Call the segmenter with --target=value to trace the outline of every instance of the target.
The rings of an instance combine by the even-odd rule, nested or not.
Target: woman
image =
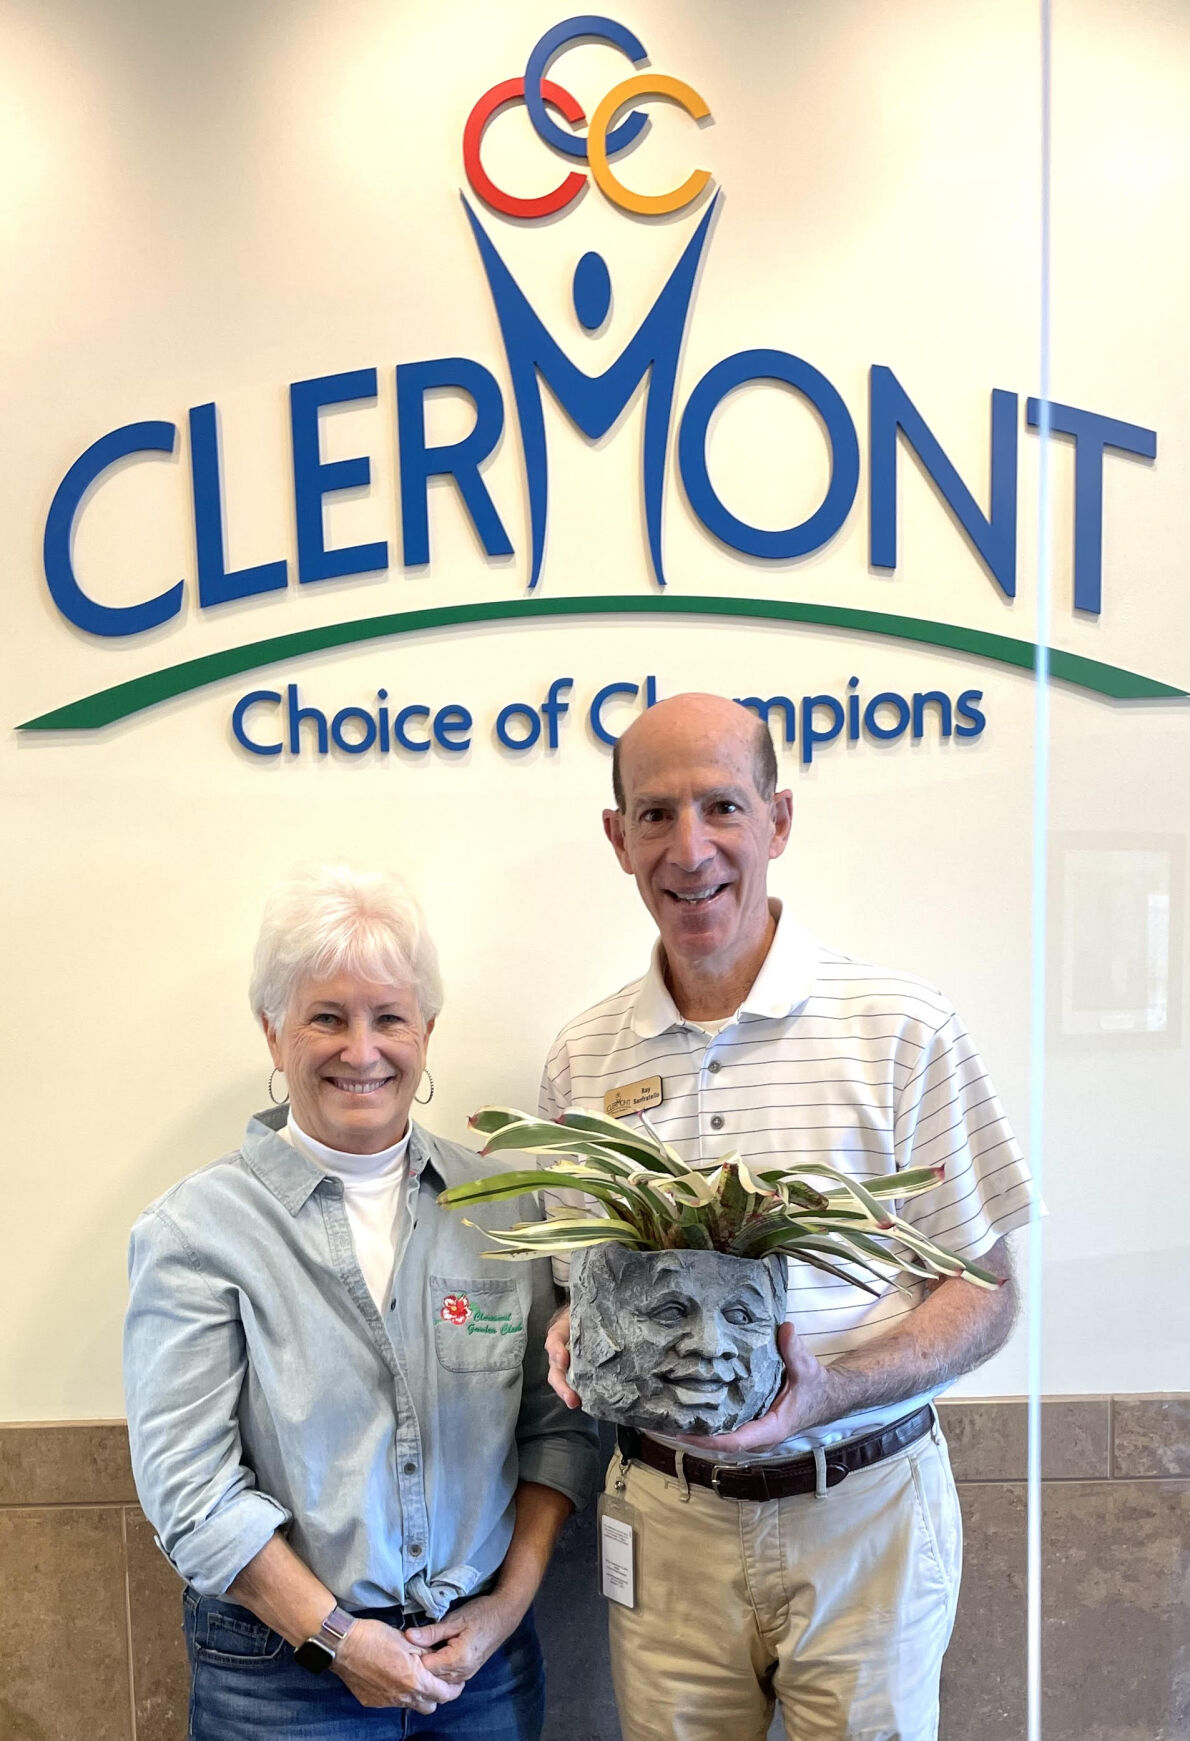
[[[326,866],[293,875],[270,896],[257,949],[250,996],[276,1068],[288,1100],[250,1120],[242,1147],[173,1187],[141,1216],[132,1234],[125,1360],[129,1426],[138,1492],[168,1557],[185,1580],[184,1623],[192,1670],[190,1741],[243,1741],[282,1736],[324,1741],[419,1735],[474,1741],[532,1741],[541,1733],[543,1674],[529,1607],[564,1517],[586,1499],[595,1471],[593,1429],[575,1419],[547,1385],[544,1333],[555,1302],[547,1264],[507,1266],[483,1259],[484,1236],[435,1201],[444,1186],[483,1174],[489,1164],[411,1123],[410,1106],[425,1071],[427,1047],[442,1000],[436,955],[415,902],[396,877]],[[510,1220],[537,1213],[525,1199],[511,1206]]]

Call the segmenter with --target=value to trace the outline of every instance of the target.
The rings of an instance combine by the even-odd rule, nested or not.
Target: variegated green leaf
[[[641,1123],[659,1150],[668,1160],[672,1167],[685,1168],[688,1164],[676,1149],[671,1145],[665,1142],[648,1118],[647,1114],[642,1112],[639,1116]]]
[[[438,1195],[438,1202],[444,1207],[453,1209],[481,1202],[494,1201],[527,1194],[532,1191],[562,1188],[567,1181],[549,1174],[544,1169],[535,1169],[487,1175],[475,1180],[468,1180],[445,1189]],[[579,1180],[576,1188],[583,1188],[585,1181]]]
[[[918,1279],[929,1280],[934,1279],[934,1273],[917,1263],[911,1262],[900,1255],[894,1256],[884,1247],[866,1233],[853,1229],[848,1229],[847,1234],[849,1242],[865,1253],[876,1263],[881,1263],[901,1271]]]
[[[680,1158],[650,1130],[642,1133],[606,1116],[569,1109],[561,1115],[559,1123],[567,1129],[591,1137],[605,1149],[611,1149],[644,1165],[652,1171],[671,1172],[675,1166],[684,1166]]]
[[[709,1232],[695,1210],[689,1210],[682,1215],[678,1224],[682,1247],[687,1249],[710,1250],[715,1249]]]
[[[1001,1278],[961,1257],[938,1246],[908,1226],[898,1218],[893,1238],[903,1243],[918,1254],[926,1264],[934,1267],[938,1274],[948,1277],[963,1275],[984,1288],[993,1289],[1003,1286]]]
[[[839,1192],[843,1192],[855,1199],[882,1229],[893,1225],[890,1213],[878,1201],[865,1186],[825,1163],[805,1163],[798,1169],[802,1172],[831,1179],[835,1182],[835,1190],[826,1194],[832,1198]]]
[[[525,1114],[516,1109],[493,1105],[482,1108],[468,1119],[468,1126],[484,1134],[491,1134],[501,1129],[506,1125],[524,1121]]]
[[[759,1258],[769,1255],[784,1255],[796,1258],[878,1298],[881,1291],[838,1266],[829,1244],[816,1242],[808,1239],[799,1241],[794,1249],[788,1251],[783,1244],[779,1233],[774,1233],[762,1242],[758,1248],[751,1249],[746,1255]]]
[[[657,1190],[662,1190],[669,1196],[681,1191],[694,1201],[705,1206],[716,1201],[716,1193],[712,1184],[702,1175],[693,1171],[687,1171],[668,1180]]]
[[[469,1207],[481,1203],[550,1191],[569,1189],[604,1198],[631,1199],[637,1195],[625,1181],[611,1180],[569,1171],[534,1169],[490,1175],[450,1187],[440,1193],[438,1200],[446,1208]]]
[[[762,1180],[758,1174],[753,1173],[741,1159],[736,1163],[739,1180],[745,1191],[754,1196],[762,1198],[769,1198],[776,1197],[777,1193],[766,1184]]]
[[[944,1168],[909,1168],[864,1181],[866,1189],[877,1198],[911,1198],[938,1187],[944,1180]]]
[[[469,1220],[465,1223],[505,1246],[529,1248],[552,1252],[561,1252],[588,1242],[612,1241],[632,1245],[640,1245],[644,1238],[635,1227],[618,1217],[602,1217],[525,1223],[509,1229],[490,1229]]]
[[[798,1203],[806,1208],[826,1208],[827,1197],[785,1169],[765,1169],[757,1172],[756,1176],[766,1188],[778,1191],[789,1201]]]
[[[556,1152],[561,1153],[582,1152],[586,1145],[581,1137],[567,1131],[560,1125],[550,1121],[525,1118],[517,1122],[505,1124],[491,1135],[481,1152],[485,1155],[517,1148],[527,1152]]]

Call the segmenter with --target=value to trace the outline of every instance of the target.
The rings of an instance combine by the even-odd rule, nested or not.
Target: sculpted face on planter
[[[785,1267],[783,1259],[750,1260],[706,1251],[639,1252],[612,1243],[576,1252],[571,1269],[572,1310],[570,1379],[590,1415],[663,1433],[713,1433],[729,1431],[764,1412],[775,1396],[784,1374],[774,1337],[785,1312]]]

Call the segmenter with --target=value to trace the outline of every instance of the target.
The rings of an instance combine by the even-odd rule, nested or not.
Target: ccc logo
[[[637,67],[647,59],[645,48],[631,31],[607,17],[582,15],[561,22],[543,35],[531,52],[524,75],[495,85],[478,100],[467,121],[463,141],[464,166],[471,186],[490,208],[514,218],[541,218],[562,211],[574,201],[588,180],[585,174],[573,169],[553,190],[535,197],[516,197],[499,188],[486,173],[480,155],[485,128],[497,112],[516,102],[524,102],[537,135],[555,152],[588,165],[592,179],[606,197],[621,210],[641,215],[659,215],[679,211],[696,199],[711,178],[707,170],[695,170],[680,186],[662,194],[644,195],[622,185],[609,161],[634,143],[647,121],[638,109],[614,126],[618,113],[640,97],[667,97],[699,122],[711,113],[703,99],[690,85],[669,75],[645,73],[628,78],[611,89],[594,110],[585,137],[562,129],[548,111],[554,108],[573,128],[588,120],[582,107],[570,92],[545,77],[550,62],[564,47],[578,39],[597,39],[614,45]]]

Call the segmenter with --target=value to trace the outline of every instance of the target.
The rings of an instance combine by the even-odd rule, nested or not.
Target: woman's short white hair
[[[413,986],[424,1022],[438,1015],[444,1001],[437,954],[418,902],[401,877],[386,871],[358,871],[344,864],[301,865],[275,885],[267,898],[254,958],[249,994],[253,1012],[278,1029],[283,1023],[296,988],[303,979],[327,979],[348,971],[370,981]]]

